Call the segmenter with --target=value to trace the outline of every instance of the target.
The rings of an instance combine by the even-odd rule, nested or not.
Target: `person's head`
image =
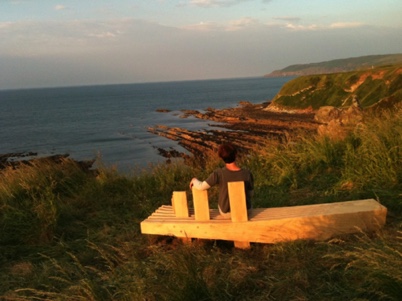
[[[236,159],[237,151],[234,145],[230,143],[224,143],[218,147],[218,154],[221,159],[226,163],[233,163]]]

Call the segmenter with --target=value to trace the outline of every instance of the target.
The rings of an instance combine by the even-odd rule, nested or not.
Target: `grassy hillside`
[[[265,76],[268,77],[293,76],[298,76],[316,74],[325,74],[370,69],[374,67],[378,67],[387,65],[402,64],[402,54],[390,54],[388,55],[375,55],[365,56],[334,60],[322,62],[306,64],[300,64],[292,65],[280,70],[276,70]]]
[[[350,106],[354,97],[356,97],[363,108],[379,106],[390,106],[402,100],[402,64],[375,68],[363,71],[357,71],[329,74],[303,76],[296,78],[285,84],[273,100],[272,106],[285,109],[305,109],[310,108],[315,110],[322,106],[328,105],[338,107]]]
[[[340,142],[311,136],[256,150],[255,154],[242,159],[241,164],[251,169],[255,177],[255,195],[253,199],[254,207],[273,207],[375,198],[387,207],[389,211],[386,228],[377,233],[342,236],[325,242],[299,241],[272,245],[253,244],[250,250],[233,249],[233,243],[218,241],[199,241],[187,246],[172,238],[147,236],[140,234],[139,223],[162,204],[169,204],[172,190],[186,190],[192,176],[203,178],[221,163],[214,155],[206,167],[194,162],[192,166],[179,163],[154,166],[150,171],[134,171],[129,175],[123,175],[112,169],[100,169],[97,174],[87,172],[67,158],[58,163],[43,161],[16,168],[0,170],[0,300],[7,300],[192,300],[399,300],[402,293],[402,239],[402,147],[402,110],[371,117],[371,122]],[[211,206],[216,206],[217,190],[211,190]]]

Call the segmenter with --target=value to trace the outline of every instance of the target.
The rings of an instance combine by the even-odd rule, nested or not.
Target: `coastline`
[[[284,111],[267,109],[270,103],[253,104],[242,100],[236,107],[219,109],[209,108],[202,112],[195,110],[181,110],[180,118],[186,118],[193,117],[208,121],[208,129],[193,131],[180,127],[171,127],[161,124],[146,128],[148,132],[174,141],[183,148],[185,152],[170,148],[155,147],[161,157],[165,158],[168,163],[175,158],[182,158],[186,159],[192,156],[201,161],[207,158],[211,151],[215,151],[222,142],[231,141],[241,152],[246,154],[266,145],[282,143],[289,139],[296,139],[301,133],[316,133],[319,125],[314,119],[315,113],[311,111]],[[68,158],[68,154],[57,154],[43,157],[33,152],[13,153],[0,154],[0,170],[9,167],[16,169],[22,164],[28,164],[33,161],[46,159],[58,163],[63,159]],[[92,170],[95,159],[82,161],[71,159],[78,163],[85,170]],[[155,109],[160,114],[168,114],[171,110]]]
[[[19,152],[17,153],[12,153],[0,154],[0,170],[7,169],[7,168],[16,169],[23,165],[32,165],[33,162],[37,162],[44,161],[53,162],[57,164],[61,164],[65,160],[70,160],[76,162],[79,167],[83,170],[88,172],[92,170],[93,165],[96,159],[90,160],[79,160],[71,159],[69,154],[57,154],[53,155],[41,156],[35,152]]]
[[[283,112],[279,111],[265,110],[269,103],[256,104],[252,104],[248,102],[240,102],[238,106],[233,108],[219,109],[208,108],[203,112],[182,110],[182,114],[181,118],[187,118],[190,116],[197,118],[212,121],[209,125],[212,129],[197,131],[191,131],[183,128],[175,127],[168,127],[164,125],[158,125],[148,128],[149,132],[166,138],[175,141],[195,157],[202,160],[208,151],[215,150],[219,144],[225,141],[230,141],[244,153],[254,150],[258,147],[274,143],[280,143],[291,137],[295,138],[299,135],[301,131],[315,133],[319,125],[314,119],[314,112]],[[158,148],[159,154],[168,159],[180,157],[185,158],[190,156],[173,149],[164,149]],[[166,112],[158,111],[162,114]]]

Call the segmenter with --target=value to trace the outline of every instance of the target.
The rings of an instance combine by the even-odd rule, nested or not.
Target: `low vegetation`
[[[191,164],[175,163],[152,166],[147,170],[123,174],[111,168],[99,168],[95,173],[84,170],[75,162],[65,157],[59,164],[46,160],[0,171],[0,300],[266,300],[399,300],[402,295],[402,161],[402,110],[384,112],[381,116],[372,116],[369,123],[358,127],[343,140],[333,140],[323,137],[305,137],[296,141],[289,140],[280,145],[256,149],[254,153],[242,158],[242,164],[252,169],[256,180],[254,207],[284,206],[375,198],[389,209],[386,227],[378,233],[363,233],[335,238],[326,242],[298,241],[272,245],[264,244],[253,244],[250,250],[233,249],[233,242],[215,241],[197,241],[186,246],[174,238],[142,235],[138,224],[162,204],[169,204],[172,190],[186,190],[190,179],[195,175],[202,178],[219,165],[219,160],[214,156],[203,169],[195,163]],[[218,192],[212,191],[212,200]]]
[[[338,73],[315,75],[302,76],[294,79],[285,84],[281,90],[276,96],[273,101],[273,105],[285,109],[305,109],[310,108],[315,110],[322,106],[347,107],[351,105],[355,99],[360,103],[361,107],[374,110],[378,107],[385,108],[391,107],[401,100],[402,92],[402,64],[383,66],[367,70]]]

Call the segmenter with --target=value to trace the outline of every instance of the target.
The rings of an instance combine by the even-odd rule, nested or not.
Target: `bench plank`
[[[385,224],[387,209],[379,203],[373,199],[323,204],[273,208],[259,208],[251,210],[248,221],[242,222],[234,222],[217,218],[220,214],[211,214],[211,221],[196,221],[192,214],[187,219],[170,216],[163,216],[156,217],[158,214],[141,222],[141,232],[144,234],[165,235],[181,237],[188,237],[206,239],[217,239],[248,242],[267,243],[275,243],[300,239],[325,240],[338,235],[366,231],[374,231],[379,229]]]
[[[228,191],[229,195],[230,207],[231,218],[232,222],[243,222],[248,221],[246,201],[244,182],[228,182]]]
[[[246,200],[245,189],[245,185],[243,181],[240,182],[229,182],[228,185],[229,200],[230,202],[231,221],[235,223],[238,222],[248,222],[248,217]],[[235,247],[245,249],[250,247],[250,241],[236,240],[234,243]]]
[[[176,217],[187,217],[189,216],[187,200],[186,192],[184,191],[174,191],[173,194],[172,199],[172,203],[174,211]]]
[[[187,196],[185,191],[174,191],[172,195],[172,201],[173,213],[175,217],[180,218],[188,218],[189,216],[188,204],[187,200]],[[182,242],[185,243],[191,243],[191,237],[186,236],[181,238]],[[172,213],[168,213],[169,216]]]
[[[209,204],[208,199],[208,195],[206,190],[199,190],[195,188],[192,189],[193,198],[193,202],[195,214],[195,219],[201,221],[205,221],[210,219]]]

